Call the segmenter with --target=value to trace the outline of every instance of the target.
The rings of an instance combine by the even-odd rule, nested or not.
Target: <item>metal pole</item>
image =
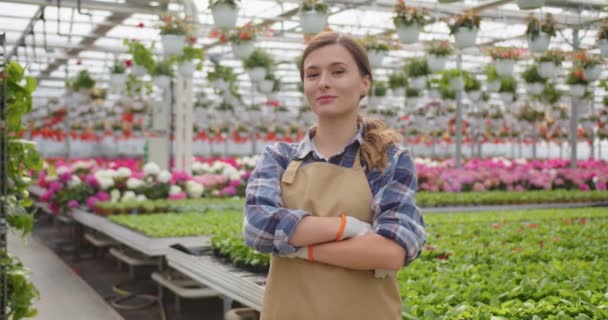
[[[456,93],[456,143],[455,147],[456,167],[461,169],[462,165],[462,121],[462,94],[461,90],[456,90],[455,95]],[[460,53],[458,53],[457,58],[457,69],[461,71],[462,63],[462,57]]]
[[[595,131],[593,127],[591,130],[590,137],[591,141],[590,148],[590,154],[589,159],[591,160],[595,159]],[[594,88],[591,88],[591,104],[590,109],[591,111],[591,115],[595,116],[595,95]],[[595,122],[594,125],[595,127]]]
[[[8,195],[7,188],[8,183],[7,170],[8,161],[7,142],[7,137],[8,133],[6,121],[6,103],[7,83],[6,79],[2,79],[1,93],[0,98],[0,178],[2,182],[0,185],[0,194],[5,200]],[[4,199],[0,204],[0,257],[3,261],[4,257],[7,253],[7,223],[6,219],[7,213],[7,207]],[[0,319],[6,319],[7,299],[7,282],[6,269],[7,267],[5,263],[0,263]],[[0,56],[0,67],[4,75],[7,64],[6,56],[5,39],[6,33],[0,34],[0,46],[3,48]]]
[[[576,105],[580,103],[580,100],[578,100],[574,97],[572,97],[571,109],[570,128],[571,158],[570,168],[577,168],[577,146],[578,142],[577,135],[578,111],[578,106]],[[579,35],[579,29],[574,28],[572,32],[573,38],[573,42],[572,46],[574,51],[578,51],[580,42]]]

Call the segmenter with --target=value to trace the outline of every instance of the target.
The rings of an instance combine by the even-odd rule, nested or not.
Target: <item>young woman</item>
[[[265,320],[342,320],[401,319],[401,302],[398,284],[393,272],[413,261],[420,253],[426,240],[423,218],[415,203],[417,180],[413,160],[408,150],[398,144],[402,136],[388,128],[380,121],[364,118],[359,115],[361,99],[367,95],[373,81],[368,59],[364,49],[350,36],[333,32],[318,34],[305,48],[300,71],[306,97],[318,120],[317,125],[308,131],[303,141],[294,144],[278,143],[267,146],[248,183],[244,225],[244,237],[247,245],[261,252],[272,253],[261,318]]]

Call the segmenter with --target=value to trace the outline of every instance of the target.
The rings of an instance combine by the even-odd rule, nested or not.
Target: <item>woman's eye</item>
[[[308,78],[312,78],[318,76],[318,74],[316,73],[312,74],[308,74],[307,77]]]
[[[342,70],[337,70],[333,72],[335,73],[333,74],[341,74],[345,72]]]

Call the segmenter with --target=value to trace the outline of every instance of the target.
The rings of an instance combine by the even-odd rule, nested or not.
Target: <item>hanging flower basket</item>
[[[428,65],[432,72],[443,70],[444,70],[447,62],[447,56],[441,55],[429,54],[427,58]]]
[[[580,84],[573,84],[575,85],[570,85],[570,92],[571,96],[575,98],[579,98],[584,96],[587,88],[587,86]]]
[[[608,39],[602,39],[598,41],[598,46],[600,50],[601,55],[606,58],[608,58]]]
[[[219,3],[214,5],[213,5],[211,9],[214,22],[214,24],[217,28],[224,29],[231,29],[235,27],[237,21],[239,8],[223,3]]]
[[[499,76],[503,77],[507,76],[511,76],[513,73],[514,66],[515,64],[515,60],[509,59],[500,59],[495,61],[496,71],[497,72]]]
[[[134,63],[131,68],[131,72],[134,76],[138,76],[139,77],[144,76],[147,72],[145,68],[145,67],[142,66]]]
[[[231,84],[223,79],[217,79],[214,81],[214,85],[218,90],[223,91],[228,90]]]
[[[274,82],[274,80],[261,80],[258,84],[259,91],[265,94],[267,94],[273,92]]]
[[[556,77],[559,70],[559,68],[557,64],[553,62],[540,62],[538,65],[538,72],[540,76],[546,79],[552,79]]]
[[[126,83],[127,75],[123,73],[113,73],[111,74],[110,75],[110,82],[112,87],[115,88],[120,88],[124,87],[125,83]]]
[[[474,102],[478,102],[481,100],[482,96],[482,92],[478,90],[474,90],[476,91],[471,91],[467,92],[467,94],[470,100]]]
[[[540,32],[537,36],[533,36],[529,34],[527,36],[527,41],[529,50],[534,53],[543,53],[547,51],[550,44],[551,36],[550,34],[544,32]]]
[[[162,89],[168,89],[170,86],[171,80],[170,76],[164,75],[153,76],[153,83],[158,87]]]
[[[597,64],[590,67],[588,67],[584,68],[584,72],[585,78],[589,81],[595,81],[599,79],[601,75],[602,70],[601,65]]]
[[[327,14],[312,10],[310,11],[302,11],[300,14],[300,23],[302,28],[302,32],[306,34],[316,34],[320,32],[324,29],[327,24],[327,18],[328,18]]]
[[[545,0],[517,0],[514,2],[516,2],[520,10],[528,10],[537,9],[545,5]]]
[[[161,36],[161,42],[163,46],[163,50],[166,55],[181,55],[185,46],[186,42],[186,35],[166,34]]]
[[[495,81],[491,81],[487,82],[487,90],[490,92],[498,92],[500,89],[500,80],[493,80]]]
[[[420,76],[412,78],[411,78],[409,83],[409,87],[416,90],[422,90],[426,88],[427,81],[427,77],[425,76]]]
[[[262,81],[265,77],[267,72],[265,68],[261,67],[254,67],[256,68],[248,69],[247,70],[247,71],[250,77],[251,81],[258,82]]]
[[[187,77],[191,77],[195,71],[196,69],[196,65],[191,61],[185,61],[178,65],[178,70],[181,75]]]
[[[514,100],[514,94],[510,92],[500,92],[499,94],[500,98],[505,104],[512,103]]]
[[[528,94],[537,96],[541,95],[544,89],[544,84],[540,82],[535,82],[531,83],[526,83],[526,90],[528,93]]]
[[[477,37],[479,30],[478,28],[460,28],[454,32],[455,46],[460,49],[475,46]]]
[[[369,61],[372,67],[378,67],[382,66],[383,57],[387,54],[383,51],[379,50],[370,50],[369,49],[368,54]]]
[[[421,33],[422,27],[418,23],[414,23],[409,25],[398,25],[396,28],[396,32],[401,43],[408,44],[416,43],[419,39],[420,31]]]
[[[244,60],[245,59],[253,52],[255,48],[253,42],[254,41],[242,41],[238,43],[233,42],[231,45],[234,56],[238,59]]]

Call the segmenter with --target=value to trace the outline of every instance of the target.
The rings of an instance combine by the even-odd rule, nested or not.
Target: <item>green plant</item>
[[[517,91],[517,82],[515,78],[511,76],[507,76],[509,77],[504,77],[501,79],[501,83],[499,92],[506,92],[515,94]]]
[[[493,47],[488,50],[488,53],[492,58],[494,60],[506,59],[511,60],[519,60],[521,54],[521,50],[517,48],[503,47]]]
[[[457,17],[454,22],[449,26],[450,30],[450,34],[454,34],[461,28],[465,28],[472,29],[477,28],[479,30],[481,18],[472,11],[469,11],[464,14]]]
[[[408,77],[417,77],[429,75],[431,72],[427,62],[426,58],[413,58],[406,64],[405,69],[406,74],[407,73]]]
[[[392,89],[404,88],[407,87],[408,82],[406,73],[401,72],[396,72],[390,75],[389,75],[388,79],[389,87]]]
[[[239,4],[240,0],[210,0],[209,3],[209,8],[211,8],[211,9],[217,5],[222,4],[227,5],[232,8],[235,9],[238,7],[238,2]]]
[[[247,69],[251,69],[257,67],[262,67],[266,69],[271,69],[273,66],[273,60],[271,55],[265,50],[260,48],[256,48],[249,57],[244,60],[244,67]]]
[[[114,74],[124,74],[125,72],[125,68],[124,63],[121,63],[117,61],[115,61],[113,66],[110,69],[111,73]]]
[[[180,64],[185,62],[190,61],[198,60],[199,62],[197,65],[197,70],[202,70],[204,57],[204,53],[203,49],[199,48],[195,48],[191,46],[186,46],[183,50],[183,54],[180,56],[178,56],[174,59]]]
[[[156,76],[172,76],[173,74],[172,65],[171,61],[163,61],[156,63],[154,70],[151,73],[151,75]]]
[[[255,40],[257,31],[256,26],[252,22],[248,22],[244,26],[235,28],[228,36],[228,40],[233,43],[238,43],[251,41]]]
[[[376,51],[386,52],[390,50],[390,46],[388,41],[386,38],[377,36],[375,35],[366,35],[361,41],[367,51],[373,50]]]
[[[274,82],[272,92],[277,92],[279,91],[281,87],[281,83],[279,79],[271,72],[267,72],[265,76],[265,80],[271,80]]]
[[[186,35],[190,34],[194,31],[192,26],[186,22],[186,20],[180,18],[180,17],[173,15],[169,13],[163,13],[160,17],[162,23],[160,26],[160,35]]]
[[[495,65],[491,64],[489,64],[485,66],[485,72],[487,79],[488,82],[499,80],[500,78],[496,70],[496,69]]]
[[[88,70],[83,70],[79,71],[76,77],[72,82],[72,87],[74,90],[85,89],[89,90],[93,88],[95,86],[95,82],[96,81],[91,78],[89,73]]]
[[[33,215],[25,209],[33,204],[29,197],[28,189],[32,181],[30,177],[30,171],[34,173],[42,169],[42,160],[33,143],[18,138],[17,133],[23,129],[22,118],[32,110],[32,94],[36,88],[36,82],[34,78],[24,75],[24,70],[16,61],[10,61],[1,73],[0,86],[6,85],[6,96],[0,99],[6,99],[6,128],[8,135],[2,138],[7,139],[7,152],[9,156],[7,166],[7,179],[12,182],[6,188],[7,196],[0,199],[0,204],[6,208],[6,222],[9,228],[20,232],[23,237],[31,232],[33,227]],[[16,320],[36,316],[37,312],[33,305],[34,300],[38,299],[39,295],[37,290],[29,280],[29,272],[17,258],[10,255],[2,248],[0,252],[0,268],[5,272],[7,288],[7,296],[3,297],[0,291],[0,299],[6,298],[7,306],[5,311],[8,319]]]
[[[555,21],[551,13],[547,13],[544,20],[542,22],[531,14],[528,19],[528,23],[527,28],[525,34],[529,36],[533,40],[539,36],[541,31],[553,37],[556,35]]]
[[[550,49],[543,55],[539,57],[537,61],[540,62],[552,62],[557,65],[560,66],[565,59],[565,55],[564,52],[559,49]]]
[[[587,86],[588,82],[585,77],[583,68],[579,66],[575,66],[569,73],[566,79],[566,84],[571,85],[582,85]]]
[[[466,73],[464,77],[465,87],[465,91],[468,92],[477,91],[481,90],[481,82],[476,78],[468,73]]]
[[[415,97],[419,97],[420,95],[420,91],[415,89],[407,88],[406,91],[405,96],[407,97],[411,97],[411,98]]]
[[[320,0],[304,0],[301,7],[302,11],[315,11],[325,15],[328,14],[329,8],[328,4]]]
[[[150,50],[141,43],[136,41],[130,41],[126,39],[122,43],[128,47],[128,51],[133,57],[133,62],[138,65],[144,67],[147,71],[151,73],[154,69],[155,65],[155,61],[153,57],[151,49],[155,47],[153,42]]]
[[[453,49],[450,45],[448,41],[442,40],[434,40],[430,42],[429,42],[427,46],[425,51],[429,54],[431,54],[439,56],[447,56],[453,53]]]
[[[532,64],[523,72],[522,72],[521,76],[525,81],[527,83],[546,83],[547,81],[546,79],[541,77],[538,71],[536,64]]]
[[[215,81],[216,80],[223,80],[227,82],[234,82],[237,78],[233,71],[233,68],[227,66],[223,66],[219,64],[215,64],[214,67],[214,71],[208,72],[207,77],[207,79],[211,82]]]
[[[600,26],[597,36],[597,40],[608,40],[608,24],[603,24],[605,25]]]
[[[382,81],[375,81],[374,84],[374,95],[378,97],[382,97],[386,96],[387,91],[387,87],[386,82]]]
[[[520,111],[516,118],[520,119],[518,120],[530,122],[532,123],[542,121],[545,117],[545,112],[543,111],[538,111],[534,109],[528,104],[526,104]]]
[[[395,3],[393,11],[395,15],[393,18],[394,25],[397,27],[402,26],[409,26],[413,24],[418,24],[420,27],[426,24],[428,19],[428,15],[426,11],[422,9],[414,7],[406,6],[404,0],[399,0]]]
[[[597,65],[599,65],[603,64],[603,60],[600,55],[594,54],[587,54],[586,50],[582,50],[580,51],[574,55],[574,62],[578,65],[579,65],[583,68],[591,68]]]

